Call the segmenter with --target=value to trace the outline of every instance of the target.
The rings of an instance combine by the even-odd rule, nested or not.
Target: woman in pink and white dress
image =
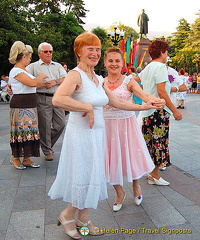
[[[113,207],[113,211],[119,211],[122,207],[122,203],[125,197],[125,193],[123,189],[123,180],[125,179],[129,182],[133,182],[134,199],[136,204],[140,205],[142,201],[142,194],[138,179],[139,179],[146,174],[151,172],[155,167],[153,163],[148,150],[138,123],[134,111],[128,111],[119,109],[109,105],[104,106],[104,115],[106,130],[106,137],[107,141],[106,150],[106,156],[105,163],[107,182],[114,186],[117,196]],[[153,96],[145,93],[134,79],[121,74],[121,70],[123,66],[123,55],[120,49],[116,47],[112,47],[105,51],[104,59],[104,63],[108,73],[107,77],[105,78],[104,85],[110,89],[119,99],[123,99],[132,103],[133,93],[145,102],[149,101],[151,99],[156,100],[158,104],[163,103],[164,101]],[[141,105],[138,105],[138,110],[142,110]]]

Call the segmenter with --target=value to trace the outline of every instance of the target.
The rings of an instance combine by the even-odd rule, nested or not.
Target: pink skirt
[[[135,116],[131,116],[133,117],[122,119],[105,119],[106,131],[106,138],[107,140],[105,162],[106,174],[107,182],[112,185],[119,185],[123,186],[123,179],[126,179],[126,181],[131,182],[134,180],[139,179],[146,174],[150,173],[155,167],[150,155],[143,137],[142,133]]]

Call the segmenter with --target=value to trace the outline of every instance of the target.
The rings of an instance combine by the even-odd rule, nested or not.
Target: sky
[[[199,13],[200,7],[196,0],[183,1],[181,0],[169,0],[165,1],[157,0],[144,0],[140,1],[128,0],[83,0],[85,4],[85,9],[90,10],[86,15],[87,17],[82,20],[87,24],[83,25],[85,30],[90,31],[94,28],[99,27],[103,28],[107,28],[115,22],[120,23],[133,28],[137,31],[139,31],[137,24],[137,19],[142,9],[145,9],[145,13],[148,15],[149,19],[148,28],[149,26],[149,32],[147,36],[150,38],[164,36],[166,37],[171,35],[171,33],[175,32],[178,25],[180,19],[184,18],[189,23],[193,23],[198,16],[194,14]]]

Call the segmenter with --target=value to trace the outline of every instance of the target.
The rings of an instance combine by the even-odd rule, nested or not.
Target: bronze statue
[[[140,33],[140,37],[143,38],[143,34],[145,38],[147,38],[148,28],[148,23],[149,19],[147,15],[148,14],[146,14],[144,9],[142,9],[142,13],[140,14],[139,14],[137,23],[140,28],[140,32],[138,33]]]

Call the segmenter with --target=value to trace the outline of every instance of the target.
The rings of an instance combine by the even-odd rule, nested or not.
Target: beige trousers
[[[37,101],[38,121],[38,125],[40,134],[40,138],[41,146],[42,150],[45,155],[50,154],[52,154],[52,148],[60,136],[61,135],[66,123],[66,119],[64,110],[61,109],[53,106],[52,101],[52,97],[43,95],[37,94]]]

